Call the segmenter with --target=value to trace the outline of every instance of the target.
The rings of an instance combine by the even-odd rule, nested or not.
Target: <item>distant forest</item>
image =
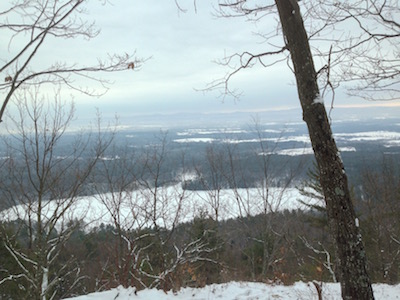
[[[23,299],[28,294],[34,296],[35,262],[42,259],[51,287],[57,298],[104,290],[120,285],[138,288],[155,287],[167,290],[176,290],[184,286],[201,286],[234,280],[246,280],[289,284],[298,280],[337,281],[335,247],[330,237],[323,199],[312,155],[276,155],[272,151],[286,146],[262,138],[250,143],[176,143],[180,130],[167,132],[125,132],[107,133],[102,136],[102,141],[112,141],[97,157],[97,161],[87,176],[81,173],[94,157],[93,152],[99,144],[94,136],[84,136],[89,142],[78,158],[69,155],[75,151],[75,134],[65,134],[50,156],[56,159],[46,182],[58,174],[62,180],[38,193],[40,176],[33,180],[24,160],[24,151],[11,153],[4,147],[3,155],[1,202],[4,208],[26,201],[30,208],[36,201],[30,202],[35,195],[56,201],[65,191],[73,200],[78,196],[101,193],[115,222],[93,227],[81,220],[72,220],[59,229],[56,219],[40,225],[33,214],[29,220],[22,218],[12,221],[3,221],[0,249],[2,280],[0,287],[1,299]],[[400,176],[399,153],[383,153],[381,143],[366,141],[351,144],[362,151],[343,152],[342,156],[348,172],[353,192],[353,198],[367,251],[370,272],[373,282],[398,283],[400,268]],[[243,215],[236,219],[218,220],[218,191],[222,189],[241,189],[258,188],[264,211],[257,215]],[[203,211],[193,220],[185,223],[179,222],[183,211],[163,211],[164,201],[177,201],[179,194],[173,199],[163,192],[162,187],[180,184],[184,190],[207,190],[215,209],[214,213]],[[268,205],[270,187],[296,187],[310,199],[307,211],[271,209]],[[132,207],[132,223],[122,223],[120,206],[126,205],[122,198],[137,189],[149,189],[149,202],[140,208],[134,198],[129,200]],[[12,274],[20,274],[19,280],[5,280]],[[36,234],[40,230],[44,230],[40,244]],[[246,133],[244,139],[249,139],[254,133]],[[52,252],[57,254],[48,262],[45,257],[52,257]],[[139,215],[147,217],[141,224]],[[57,174],[58,167],[66,171]]]

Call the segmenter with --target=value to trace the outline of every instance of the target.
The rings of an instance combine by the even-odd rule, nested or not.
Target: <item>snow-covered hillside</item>
[[[241,300],[257,300],[277,299],[284,300],[303,299],[307,300],[312,299],[318,299],[318,297],[315,286],[311,283],[298,282],[291,286],[276,285],[251,282],[231,282],[224,284],[213,284],[200,289],[192,288],[184,288],[175,294],[171,292],[165,293],[161,290],[143,290],[136,293],[134,288],[125,289],[121,287],[108,291],[81,296],[68,299],[73,300],[129,300],[133,299],[144,300],[169,300],[173,299],[178,300],[185,300],[189,299],[198,300],[215,299],[226,300],[230,299]],[[400,285],[391,286],[384,284],[375,284],[373,287],[376,300],[391,300],[400,299]],[[322,284],[322,295],[325,300],[341,299],[339,284],[329,283]]]

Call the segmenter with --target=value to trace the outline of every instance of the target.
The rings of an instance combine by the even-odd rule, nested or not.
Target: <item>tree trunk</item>
[[[334,140],[324,105],[321,100],[317,81],[317,77],[303,20],[296,0],[275,0],[278,10],[283,32],[293,63],[299,97],[303,112],[303,119],[307,124],[312,145],[320,172],[320,179],[324,194],[330,229],[336,243],[339,266],[338,272],[343,299],[374,299],[370,280],[367,270],[366,256],[359,229],[356,225],[356,218],[354,208],[351,199],[344,167]]]

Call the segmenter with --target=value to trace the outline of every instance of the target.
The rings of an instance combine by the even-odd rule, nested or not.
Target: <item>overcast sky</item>
[[[50,43],[42,49],[40,60],[50,60],[56,55],[58,60],[85,62],[93,62],[98,58],[103,58],[109,53],[135,53],[138,58],[149,58],[138,72],[128,71],[110,75],[109,79],[115,82],[107,94],[100,98],[89,98],[82,95],[75,95],[75,99],[78,115],[93,111],[96,106],[103,113],[124,116],[140,114],[194,112],[218,112],[247,111],[252,112],[300,107],[293,76],[285,62],[267,69],[258,67],[242,71],[231,80],[231,88],[244,92],[238,102],[229,97],[222,101],[219,91],[203,92],[195,91],[204,88],[211,82],[224,76],[230,70],[214,62],[228,55],[247,50],[255,53],[267,50],[258,33],[274,29],[276,19],[267,17],[256,23],[237,18],[218,18],[213,14],[216,1],[205,0],[197,1],[197,13],[191,1],[180,1],[181,6],[187,9],[186,13],[179,12],[173,0],[112,0],[110,5],[100,6],[98,1],[89,1],[87,19],[95,21],[101,32],[94,40],[84,41],[78,39]],[[335,106],[352,105],[369,105],[364,100],[350,99],[339,91],[335,100]],[[281,37],[276,43],[281,43]]]
[[[146,1],[119,0],[110,5],[102,7],[91,8],[91,12],[102,32],[97,39],[96,48],[106,52],[131,52],[135,50],[138,57],[151,57],[143,66],[139,72],[126,72],[115,77],[115,83],[109,93],[100,100],[106,106],[114,107],[115,103],[121,104],[122,112],[140,113],[201,111],[205,112],[247,110],[253,111],[297,106],[296,92],[293,82],[293,77],[284,65],[267,70],[259,68],[244,71],[233,78],[231,87],[244,93],[238,102],[228,97],[223,102],[218,91],[204,93],[197,91],[203,89],[211,82],[224,76],[228,69],[215,62],[227,55],[246,50],[253,51],[257,49],[262,52],[262,39],[253,34],[260,31],[259,26],[267,25],[265,21],[256,24],[242,19],[231,19],[215,18],[212,1],[197,1],[197,12],[195,12],[192,1],[181,1],[181,6],[188,9],[186,13],[179,12],[173,1],[146,0]],[[269,26],[273,26],[271,21]]]

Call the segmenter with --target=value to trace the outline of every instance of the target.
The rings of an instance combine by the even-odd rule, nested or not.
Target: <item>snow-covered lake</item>
[[[173,224],[190,221],[201,214],[202,216],[207,215],[214,219],[223,220],[242,216],[255,215],[265,212],[278,211],[286,209],[292,210],[305,207],[297,200],[305,198],[294,188],[279,188],[273,187],[268,189],[254,188],[233,190],[229,189],[206,191],[190,191],[182,189],[181,185],[163,187],[157,188],[157,195],[155,199],[155,190],[135,190],[131,192],[115,193],[109,193],[77,198],[62,219],[65,224],[72,220],[82,219],[90,228],[104,224],[113,224],[113,214],[118,213],[122,225],[126,228],[133,228],[151,226],[153,221],[148,217],[157,219],[158,225],[169,228]],[[27,217],[26,205],[19,205],[0,212],[0,219],[11,221],[19,218],[23,219]],[[51,217],[64,200],[54,200],[42,204],[42,214],[48,218]],[[156,207],[154,204],[156,198]]]

